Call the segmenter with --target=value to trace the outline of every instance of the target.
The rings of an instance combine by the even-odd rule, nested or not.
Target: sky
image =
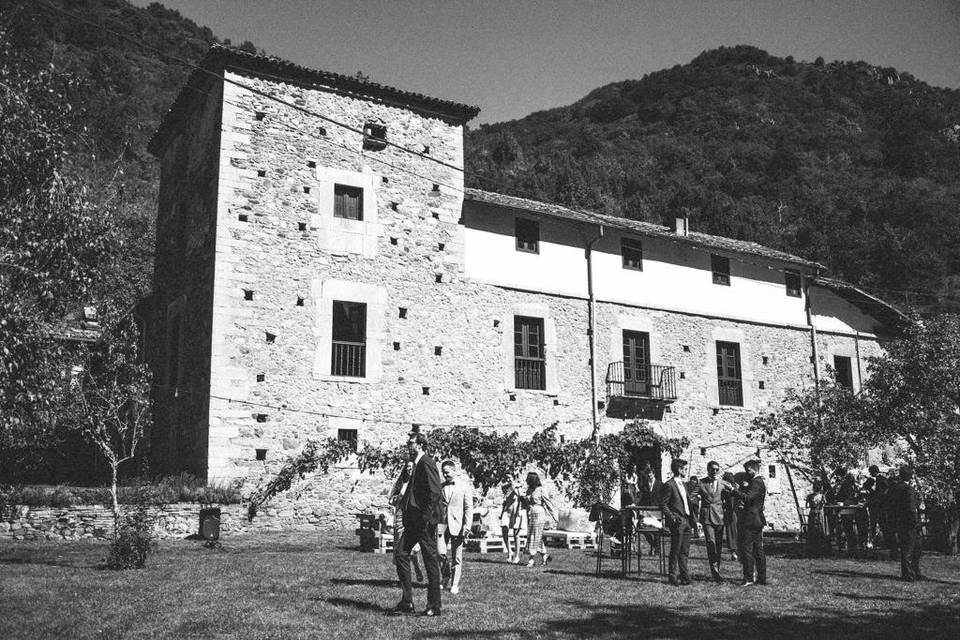
[[[751,44],[779,56],[793,55],[797,60],[863,60],[874,65],[897,68],[935,86],[960,88],[960,0],[520,0],[161,0],[164,5],[238,45],[246,39],[268,53],[308,67],[351,75],[360,70],[374,82],[481,107],[477,123],[491,123],[520,118],[530,113],[573,103],[594,89],[617,80],[638,79],[651,72],[689,62],[702,51],[724,45]],[[146,6],[151,0],[133,0],[133,4]]]

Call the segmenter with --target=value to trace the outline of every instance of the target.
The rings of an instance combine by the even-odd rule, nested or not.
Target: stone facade
[[[243,479],[254,485],[312,438],[337,437],[341,430],[356,431],[359,441],[396,445],[415,424],[423,427],[465,425],[518,432],[525,438],[554,424],[567,439],[590,435],[593,411],[587,299],[496,284],[466,276],[463,173],[463,119],[431,115],[416,107],[300,82],[288,82],[225,69],[227,79],[186,111],[192,115],[164,147],[160,210],[158,255],[153,304],[156,310],[148,353],[158,373],[171,367],[170,318],[181,322],[182,390],[157,397],[158,445],[170,452],[167,467],[196,469],[211,481]],[[660,409],[650,424],[665,436],[690,438],[691,473],[703,474],[709,459],[735,470],[758,449],[746,436],[747,425],[758,412],[771,411],[788,388],[813,384],[811,329],[801,324],[758,322],[600,300],[596,306],[596,389],[604,402],[606,364],[622,359],[622,329],[648,331],[654,362],[676,367],[678,401]],[[383,510],[389,479],[340,468],[325,477],[308,479],[271,507],[281,520],[351,527],[356,512]],[[335,299],[366,304],[366,372],[362,378],[331,375],[331,309]],[[514,316],[543,318],[547,358],[545,391],[514,388]],[[741,344],[744,407],[721,406],[717,399],[716,346],[718,339]],[[775,528],[797,527],[797,515],[785,472],[776,457],[760,448],[769,483],[768,518]],[[875,336],[843,331],[818,333],[821,372],[833,354],[855,353],[861,363],[880,349]],[[332,205],[336,184],[362,190],[362,221],[334,217]],[[360,129],[372,122],[386,127],[387,140],[417,152],[366,149]],[[584,236],[583,223],[560,219],[547,222],[572,237]],[[600,409],[602,431],[620,430],[626,422]],[[354,130],[317,119],[319,113]],[[265,92],[296,108],[265,98]]]

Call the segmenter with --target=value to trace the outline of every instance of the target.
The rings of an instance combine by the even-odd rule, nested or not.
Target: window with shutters
[[[538,318],[523,316],[515,316],[514,329],[515,381],[516,389],[523,389],[546,390],[546,376],[544,340],[544,322],[542,318]]]
[[[533,220],[517,218],[515,222],[516,248],[517,251],[533,253],[539,253],[539,223]]]
[[[719,402],[720,405],[743,406],[743,396],[740,347],[738,343],[716,341],[716,354]]]
[[[834,375],[836,384],[851,390],[853,389],[852,364],[851,357],[836,355],[833,357],[834,363]]]
[[[350,377],[365,377],[366,371],[366,304],[362,303],[334,300],[332,318],[333,322],[332,333],[331,368],[331,375]]]
[[[716,255],[711,255],[711,263],[713,283],[719,285],[730,286],[730,261],[727,257]]]
[[[785,273],[785,279],[786,295],[792,297],[801,297],[801,292],[802,282],[800,273],[796,271],[786,270]]]
[[[621,239],[621,246],[622,262],[623,268],[627,269],[643,271],[643,259],[642,244],[640,240],[626,238]]]
[[[334,184],[334,217],[361,221],[363,218],[363,189],[359,187],[350,186],[339,184]]]

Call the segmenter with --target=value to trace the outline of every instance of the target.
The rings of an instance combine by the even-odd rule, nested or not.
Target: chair
[[[600,575],[602,571],[603,551],[603,543],[606,537],[611,536],[621,530],[621,516],[619,511],[608,505],[600,503],[596,503],[591,508],[589,517],[589,521],[597,523],[597,531],[598,529],[596,548],[597,563],[596,570],[597,575]],[[611,556],[613,550],[611,545]]]

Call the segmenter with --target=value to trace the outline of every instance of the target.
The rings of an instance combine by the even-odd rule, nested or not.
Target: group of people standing
[[[664,483],[659,493],[658,503],[663,515],[664,525],[670,534],[670,548],[668,566],[669,584],[679,586],[691,585],[688,567],[690,542],[698,523],[702,528],[706,545],[711,578],[719,583],[723,581],[721,566],[724,534],[729,532],[731,524],[735,527],[737,556],[741,564],[743,579],[742,586],[767,584],[766,561],[763,546],[762,530],[766,523],[764,512],[766,486],[759,472],[760,464],[756,459],[744,463],[744,472],[735,476],[719,477],[720,465],[712,460],[707,466],[708,475],[701,480],[686,481],[687,461],[675,458],[671,463],[671,479]]]
[[[814,557],[831,554],[831,532],[835,533],[838,551],[843,545],[850,554],[861,551],[865,547],[876,546],[881,537],[890,554],[891,559],[901,559],[901,578],[911,581],[923,579],[919,569],[921,524],[919,508],[919,495],[913,484],[913,470],[907,466],[901,467],[893,478],[882,474],[876,464],[868,468],[869,478],[860,486],[854,473],[841,470],[836,475],[841,479],[836,491],[825,490],[823,481],[814,481],[812,491],[806,498],[808,512],[806,538],[808,556]]]
[[[526,567],[533,567],[537,565],[537,556],[540,556],[540,564],[545,565],[551,562],[552,558],[547,551],[543,538],[543,532],[548,522],[555,519],[553,505],[544,492],[539,475],[535,472],[529,472],[526,478],[525,487],[516,487],[512,481],[502,484],[503,500],[500,517],[501,533],[504,545],[504,551],[510,563],[521,565],[523,558],[520,542],[521,532],[527,532],[526,550]]]
[[[391,615],[410,615],[415,613],[411,576],[414,572],[420,582],[425,571],[428,584],[427,608],[420,614],[429,617],[441,616],[442,591],[447,588],[452,595],[459,594],[463,569],[463,551],[466,539],[470,537],[473,518],[473,488],[457,476],[455,463],[450,460],[443,461],[439,468],[433,458],[427,454],[428,439],[424,433],[413,432],[408,437],[407,450],[410,459],[391,489],[389,499],[394,508],[394,560],[401,587],[401,600],[387,612]],[[509,561],[516,564],[521,563],[520,532],[527,526],[526,566],[535,566],[538,555],[543,566],[552,560],[543,542],[543,530],[553,514],[553,505],[545,494],[538,474],[532,472],[527,475],[525,488],[516,487],[511,483],[503,484],[504,501],[500,517],[501,528]]]

